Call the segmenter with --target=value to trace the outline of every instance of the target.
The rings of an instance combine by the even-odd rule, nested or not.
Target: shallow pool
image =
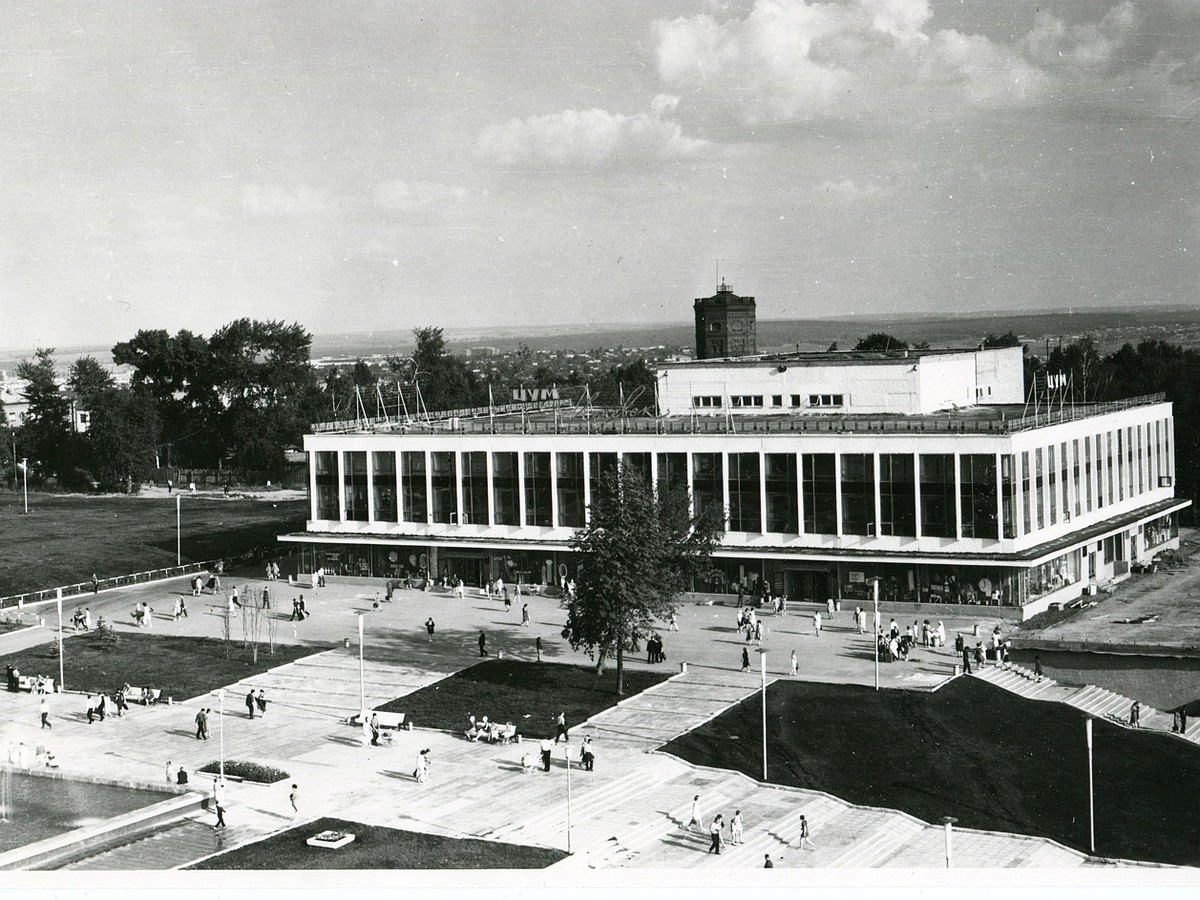
[[[7,821],[0,821],[0,853],[170,799],[169,793],[30,774],[18,771],[0,770],[0,804],[4,807],[0,814]]]

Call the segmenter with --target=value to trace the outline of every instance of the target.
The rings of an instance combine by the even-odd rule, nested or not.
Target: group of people
[[[266,580],[271,581],[279,580],[281,576],[281,572],[278,562],[274,561],[265,563],[265,572]]]
[[[696,826],[702,834],[707,833],[710,837],[710,844],[706,852],[720,854],[725,843],[724,835],[726,824],[723,814],[717,813],[706,829],[701,810],[700,794],[696,794],[693,798],[689,820],[683,827],[690,831]],[[728,823],[729,834],[728,845],[736,845],[744,843],[744,824],[740,808],[734,812]],[[801,849],[817,850],[811,838],[811,831],[806,816],[802,814],[799,821],[800,828],[799,845]],[[764,868],[773,868],[770,855],[766,853]]]
[[[7,761],[10,766],[24,768],[43,765],[49,768],[58,768],[58,760],[45,744],[36,744],[33,760],[29,759],[29,750],[23,741],[17,742],[10,741],[7,750]]]
[[[307,610],[303,594],[292,600],[292,613],[288,621],[302,621],[310,615]]]
[[[247,694],[244,701],[248,714],[248,718],[254,719],[256,710],[260,717],[265,716],[265,712],[267,705],[267,701],[264,690],[260,689],[256,695],[252,688]]]
[[[85,607],[83,608],[76,608],[72,617],[72,623],[75,631],[83,630],[90,631],[92,626],[90,608]]]
[[[661,637],[657,632],[653,632],[646,643],[647,655],[647,662],[653,664],[664,662],[667,657],[663,651],[663,641]]]
[[[473,742],[483,740],[489,743],[498,743],[507,744],[517,739],[517,727],[507,720],[503,726],[497,721],[491,723],[486,715],[477,721],[472,713],[468,717],[468,726],[464,734],[467,739]]]

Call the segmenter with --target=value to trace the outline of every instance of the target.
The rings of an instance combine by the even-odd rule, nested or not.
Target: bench
[[[497,743],[506,744],[514,742],[520,744],[520,739],[515,725],[511,723],[504,725],[497,723],[490,723],[486,728],[477,725],[473,733],[467,735],[468,739],[474,741],[484,740],[489,743]]]
[[[125,695],[126,703],[135,702],[147,705],[155,704],[159,702],[161,698],[161,689],[149,689],[149,702],[144,699],[146,693],[146,689],[134,686],[130,686]]]
[[[38,688],[39,678],[44,687],[44,692],[49,693],[54,693],[54,678],[43,676],[28,676],[18,675],[17,680],[18,690],[34,693]]]
[[[366,716],[368,723],[372,715],[376,716],[376,721],[380,729],[407,730],[412,730],[413,726],[412,718],[403,713],[383,712],[376,711]],[[347,720],[350,725],[362,727],[362,713],[356,713]]]

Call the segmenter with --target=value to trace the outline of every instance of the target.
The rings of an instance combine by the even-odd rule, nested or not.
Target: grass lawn
[[[554,737],[556,716],[563,711],[570,728],[623,699],[615,694],[615,672],[610,669],[599,681],[590,667],[506,660],[486,661],[377,708],[383,711],[403,712],[413,716],[417,726],[460,731],[466,730],[468,714],[500,722],[511,721],[525,738]],[[665,680],[672,673],[625,669],[624,675],[625,697],[631,696]]]
[[[331,818],[322,818],[255,843],[218,855],[188,868],[224,870],[324,870],[421,869],[523,869],[544,868],[566,857],[562,851],[473,839],[459,839],[368,825]],[[337,851],[306,846],[305,840],[325,830],[354,833],[356,841]]]
[[[152,499],[138,497],[30,494],[30,515],[23,515],[20,494],[0,493],[0,531],[5,551],[0,557],[0,596],[87,581],[95,571],[102,578],[176,565],[176,535],[174,498]],[[258,545],[274,544],[275,534],[302,529],[308,508],[305,500],[276,502],[250,499],[203,499],[184,496],[181,505],[181,551],[184,562],[238,555]]]
[[[0,619],[0,634],[7,632],[29,627],[30,622],[23,622],[5,619]]]
[[[958,817],[959,826],[1044,836],[1085,852],[1088,847],[1088,781],[1084,713],[1062,704],[1028,700],[974,679],[962,678],[935,693],[886,690],[875,692],[868,687],[798,682],[777,682],[768,691],[768,772],[777,783],[825,791],[857,804],[899,809],[933,824],[946,815]],[[1130,731],[1098,719],[1094,726],[1096,848],[1098,855],[1193,866],[1200,865],[1200,806],[1193,801],[1200,786],[1200,748],[1170,736]],[[761,699],[752,698],[666,746],[666,750],[692,762],[737,770],[756,778],[761,776]]]
[[[96,631],[65,641],[65,676],[67,689],[113,693],[126,682],[135,686],[161,689],[164,697],[170,696],[177,700],[188,699],[324,649],[320,647],[277,644],[273,656],[260,644],[257,664],[251,661],[251,652],[238,641],[231,641],[230,656],[226,658],[223,640],[212,638],[119,633],[119,644],[114,648],[106,650]],[[58,678],[59,667],[54,644],[45,644],[0,658],[0,664],[15,664],[23,675],[43,675]]]

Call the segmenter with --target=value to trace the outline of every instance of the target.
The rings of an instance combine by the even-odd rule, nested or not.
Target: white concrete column
[[[796,503],[798,516],[797,521],[797,530],[799,534],[805,534],[804,519],[803,466],[803,454],[795,452],[794,456],[796,464],[795,468],[796,476]]]
[[[525,464],[525,453],[519,450],[516,455],[517,461],[518,503],[518,526],[522,527],[526,526]]]
[[[843,536],[842,519],[843,503],[841,481],[841,453],[834,453],[834,460],[835,513],[835,534],[839,536]]]
[[[432,473],[431,456],[430,452],[426,450],[421,450],[424,460],[425,494],[425,515],[424,522],[428,524],[432,524]],[[431,565],[431,574],[435,571]]]
[[[767,474],[766,453],[758,450],[759,476],[759,492],[760,502],[759,525],[758,531],[761,533],[766,531],[767,506],[765,485]]]
[[[463,457],[463,452],[457,451],[452,453],[452,457],[455,467],[454,481],[456,490],[456,515],[455,520],[460,527],[463,523],[464,498]]]
[[[553,450],[550,454],[551,510],[551,523],[552,527],[557,527],[559,523],[558,498],[558,474],[557,467],[558,457],[559,453]]]
[[[963,536],[962,531],[963,516],[961,506],[962,502],[961,489],[961,470],[960,455],[956,452],[953,457],[954,498],[953,507],[955,513],[956,525],[955,531],[956,539],[961,540]]]
[[[723,512],[726,528],[728,528],[730,503],[729,490],[729,474],[728,453],[723,451],[720,455],[721,463],[721,479],[723,503]]]
[[[338,499],[339,521],[346,522],[345,485],[344,479],[345,473],[344,458],[345,452],[340,450],[336,452],[337,468],[337,476],[336,491]]]
[[[880,537],[882,524],[881,493],[881,463],[880,454],[873,452],[872,457],[874,472],[873,496],[874,506],[874,522],[873,533],[876,538]]]
[[[585,451],[583,454],[583,484],[585,515],[585,523],[590,522],[591,518],[591,506],[592,502],[591,491],[591,453]]]
[[[373,523],[376,519],[374,496],[374,452],[370,450],[366,450],[366,471],[367,487],[366,492],[367,500],[368,522]]]
[[[494,482],[494,470],[493,455],[491,451],[485,452],[485,468],[487,481],[488,501],[487,505],[488,511],[488,525],[493,527],[496,523],[496,504],[495,500],[496,494]]]
[[[922,536],[922,519],[921,468],[920,470],[921,457],[919,453],[913,453],[914,503],[914,527],[915,535],[919,540]]]
[[[317,451],[308,451],[309,473],[309,490],[310,512],[310,520],[316,521],[318,517],[317,480],[316,472],[317,470]]]

